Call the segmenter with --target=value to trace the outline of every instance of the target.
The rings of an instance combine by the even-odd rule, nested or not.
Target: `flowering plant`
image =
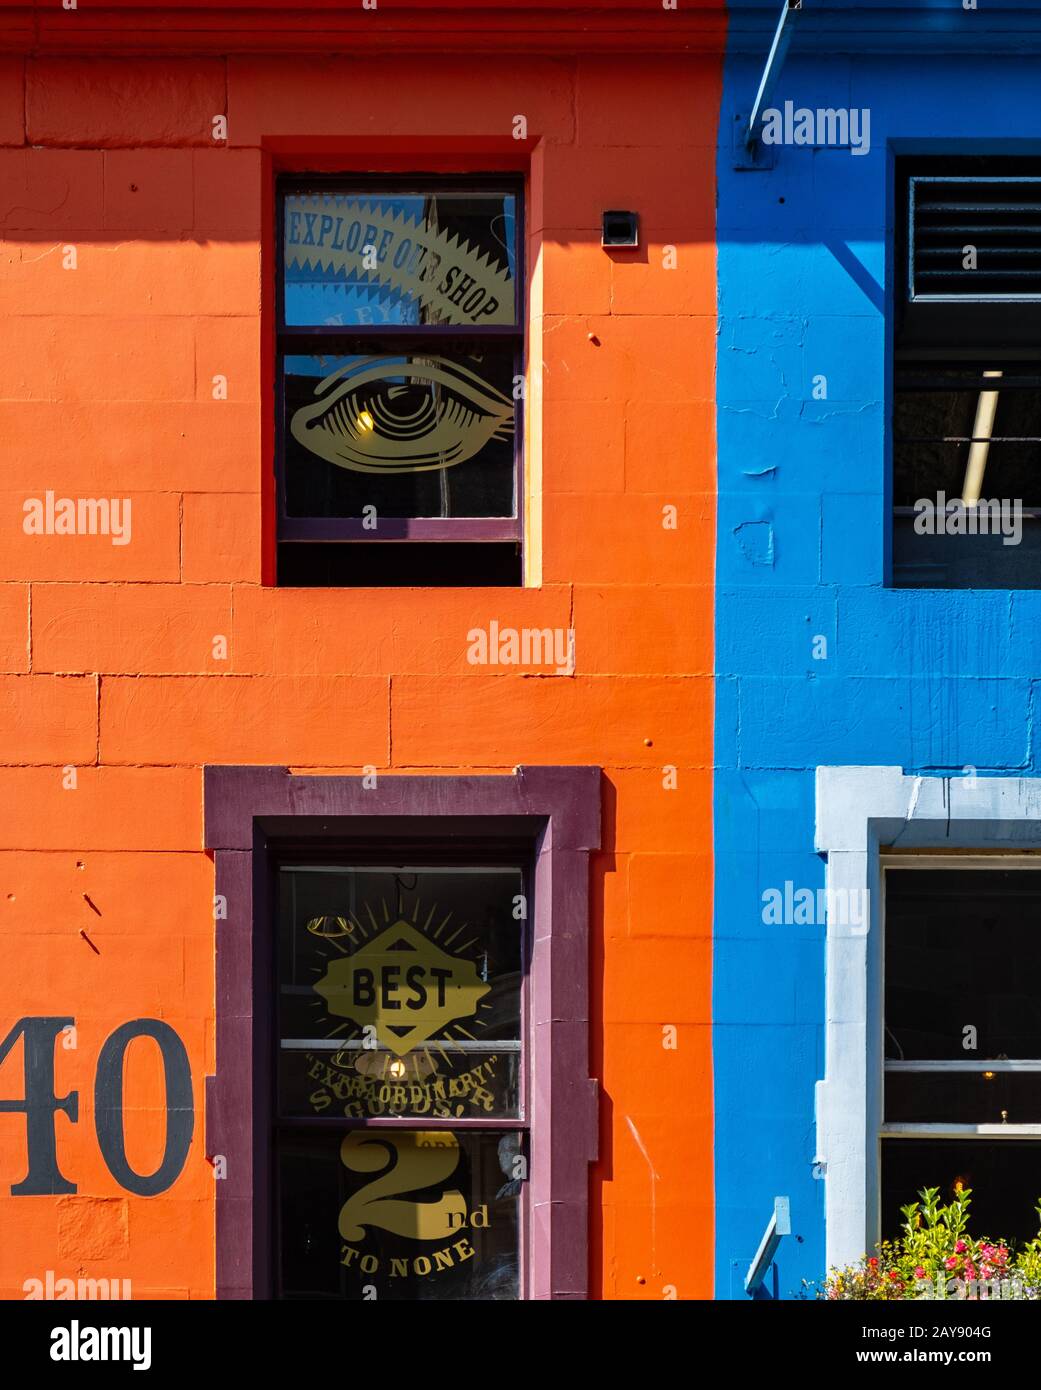
[[[841,1269],[833,1268],[816,1291],[817,1298],[832,1300],[897,1300],[921,1298],[1011,1298],[1041,1300],[1041,1232],[1015,1255],[1007,1241],[972,1237],[968,1230],[971,1190],[957,1186],[951,1203],[941,1206],[938,1188],[924,1188],[919,1194],[919,1200],[901,1208],[904,1221],[900,1239],[880,1242],[873,1255]],[[1041,1201],[1036,1209],[1041,1220]]]

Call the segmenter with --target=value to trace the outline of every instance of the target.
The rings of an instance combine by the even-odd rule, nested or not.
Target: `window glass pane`
[[[466,326],[515,325],[515,282],[517,266],[516,197],[504,192],[427,192],[392,194],[323,193],[287,195],[284,210],[284,318],[287,326],[356,325],[376,326],[445,324]]]
[[[374,1289],[377,1300],[511,1300],[519,1298],[518,1215],[523,1137],[517,1133],[356,1130],[345,1136],[319,1133],[280,1139],[278,1153],[281,1295],[286,1298],[366,1300]]]
[[[470,1119],[520,1115],[522,937],[516,902],[524,891],[520,868],[357,867],[283,868],[280,873],[279,954],[279,1104],[282,1115],[361,1119],[398,1116]]]
[[[1041,429],[1041,378],[1036,364],[983,361],[967,366],[919,363],[896,372],[894,411],[893,583],[898,587],[975,588],[1041,588]],[[965,506],[960,500],[965,492],[979,501]]]
[[[893,520],[893,585],[898,588],[1041,589],[1041,516],[1024,511],[1019,517],[1010,504],[994,504],[988,509],[987,530],[975,534],[953,534],[921,532],[917,513],[909,507],[895,512]]]
[[[909,506],[942,490],[950,501],[962,497],[971,438],[990,438],[981,497],[1018,499],[1026,506],[1041,505],[1041,374],[1027,366],[1005,367],[988,361],[972,367],[922,366],[897,372],[894,408],[894,505]],[[998,397],[989,429],[982,422],[977,433],[977,416],[981,395]],[[1000,376],[984,376],[984,372],[1000,372]]]
[[[367,545],[364,541],[340,543],[280,543],[278,558],[278,584],[290,587],[340,586],[363,587],[472,587],[476,585],[518,587],[522,584],[520,545],[516,543],[428,542],[409,541],[406,545]]]
[[[1017,1073],[989,1071],[984,1061],[978,1069],[971,1072],[937,1073],[887,1072],[885,1078],[885,1120],[891,1122],[923,1122],[993,1124],[1041,1124],[1041,1073]]]
[[[1028,870],[888,870],[886,876],[885,995],[886,1055],[889,1060],[937,1059],[1041,1058],[1041,873]],[[969,1057],[964,1045],[967,1026],[975,1029],[976,1052]]]
[[[285,512],[292,517],[511,517],[515,515],[514,437],[517,407],[513,398],[514,348],[491,345],[436,353],[406,352],[336,356],[290,355],[284,359],[285,442]]]
[[[884,1240],[898,1236],[902,1222],[900,1208],[918,1199],[918,1192],[925,1187],[940,1187],[940,1199],[945,1205],[952,1199],[957,1181],[972,1191],[969,1230],[976,1237],[1004,1238],[1013,1241],[1026,1241],[1037,1235],[1038,1219],[1034,1207],[1041,1195],[1041,1142],[1009,1140],[918,1140],[894,1138],[881,1142],[882,1189],[881,1229]]]

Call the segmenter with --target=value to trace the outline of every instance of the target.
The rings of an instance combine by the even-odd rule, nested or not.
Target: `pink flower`
[[[914,1274],[917,1279],[921,1279],[926,1277],[926,1271],[921,1265],[917,1265],[914,1271]]]
[[[948,1270],[952,1270],[957,1267],[958,1261],[956,1257],[952,1255],[945,1260],[945,1266]]]
[[[959,1240],[956,1244],[955,1251],[960,1254],[964,1253],[967,1248],[965,1241]]]

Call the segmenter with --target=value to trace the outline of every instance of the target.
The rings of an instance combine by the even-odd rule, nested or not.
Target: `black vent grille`
[[[1041,300],[1041,177],[929,176],[910,176],[909,201],[909,297],[912,301],[949,300],[968,302]]]

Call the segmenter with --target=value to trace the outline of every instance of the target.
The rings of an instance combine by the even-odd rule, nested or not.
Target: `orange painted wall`
[[[57,1094],[79,1091],[79,1123],[56,1117],[59,1162],[76,1196],[8,1197],[25,1172],[25,1118],[0,1113],[0,1297],[23,1298],[23,1281],[46,1273],[132,1279],[135,1298],[213,1296],[213,1176],[204,1154],[204,1077],[215,1070],[213,867],[201,848],[202,765],[276,762],[302,771],[501,772],[521,763],[599,763],[605,768],[604,847],[594,868],[592,1048],[603,1094],[601,1160],[591,1173],[592,1292],[607,1299],[711,1296],[712,1202],[710,1019],[712,660],[714,532],[714,162],[721,74],[719,57],[487,57],[0,59],[0,312],[1,316],[0,679],[0,1038],[22,1015],[74,1014],[78,1046],[56,1049]],[[527,168],[532,389],[527,466],[540,483],[541,586],[517,590],[280,591],[262,583],[270,563],[270,185],[275,170],[312,150],[345,167]],[[100,1161],[91,1108],[98,1048],[118,1024],[143,1016],[167,1020],[189,1048],[195,1089],[196,1134],[182,1178],[157,1199],[126,1194]],[[495,619],[503,626],[575,627],[577,671],[569,677],[467,665],[466,633]],[[59,496],[132,497],[133,541],[23,535],[23,503],[50,488]],[[126,1117],[131,1163],[149,1171],[162,1147],[162,1084],[150,1043],[130,1052]],[[637,209],[644,248],[608,256],[598,244],[602,209]],[[22,1096],[21,1045],[0,1065],[0,1097]],[[228,113],[228,144],[212,142],[212,115]],[[528,117],[528,142],[510,139],[514,114]],[[228,377],[228,400],[212,400],[213,375]],[[228,638],[227,660],[213,659],[214,636]],[[663,788],[665,766],[677,767],[678,788]],[[677,248],[676,269],[663,268],[664,245]],[[677,507],[677,529],[662,526],[665,506]]]

